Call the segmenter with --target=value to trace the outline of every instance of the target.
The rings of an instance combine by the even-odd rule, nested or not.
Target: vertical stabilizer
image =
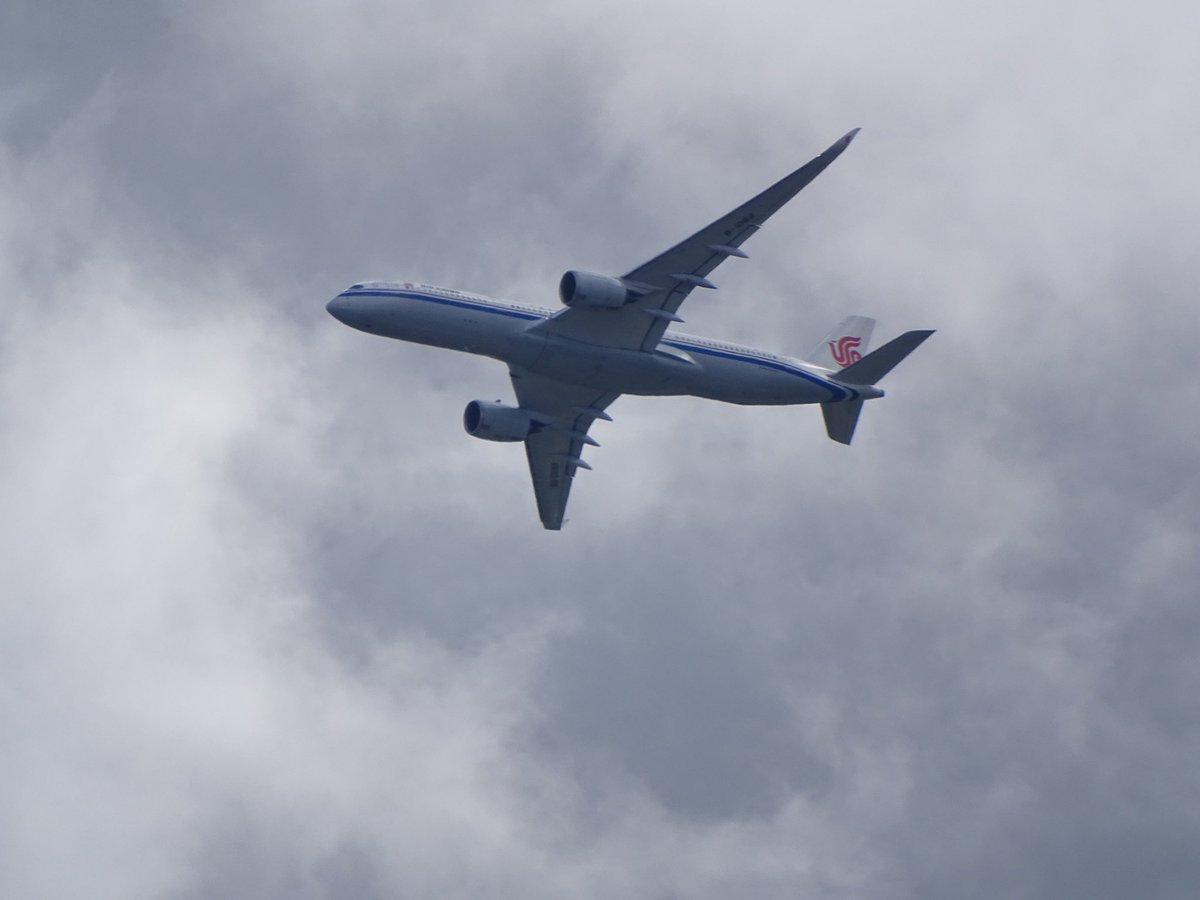
[[[808,362],[827,369],[836,370],[843,369],[862,358],[867,352],[872,331],[876,320],[866,316],[849,316],[836,326],[804,359]]]

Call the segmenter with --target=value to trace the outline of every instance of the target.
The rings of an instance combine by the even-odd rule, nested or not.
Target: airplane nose
[[[368,332],[372,331],[371,314],[369,307],[364,307],[364,303],[362,298],[351,293],[343,292],[332,299],[327,303],[326,308],[330,315],[342,323],[352,328]]]
[[[329,301],[326,308],[330,315],[341,322],[346,323],[347,304],[348,302],[346,297],[342,295],[338,295]]]

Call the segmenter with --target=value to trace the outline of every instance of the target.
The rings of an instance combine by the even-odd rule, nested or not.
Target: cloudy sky
[[[426,897],[633,898],[1192,898],[1200,894],[1200,449],[1196,240],[1200,230],[1200,13],[1193,2],[936,3],[498,2],[114,2],[6,0],[0,13],[0,730],[0,896],[29,898]],[[827,440],[815,409],[745,409],[691,399],[621,398],[577,482],[563,533],[540,529],[521,449],[468,439],[459,418],[467,400],[512,396],[502,364],[365,336],[330,319],[323,303],[353,280],[403,277],[549,305],[564,268],[625,272],[757,192],[859,125],[856,143],[719,273],[722,290],[689,300],[687,329],[799,354],[846,313],[876,315],[880,340],[914,327],[939,333],[891,377],[848,450]]]

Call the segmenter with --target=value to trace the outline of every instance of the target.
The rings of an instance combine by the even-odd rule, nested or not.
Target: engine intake
[[[465,408],[463,418],[464,428],[469,435],[486,440],[502,442],[524,441],[533,430],[533,421],[527,411],[498,402],[472,400]]]
[[[569,307],[578,307],[616,309],[624,306],[629,297],[629,291],[620,280],[609,276],[588,272],[572,270],[564,274],[560,282],[559,291],[562,302]]]

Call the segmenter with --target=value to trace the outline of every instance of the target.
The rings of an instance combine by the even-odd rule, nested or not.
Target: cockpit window
[[[353,290],[362,289],[365,285],[361,283],[357,283],[359,284],[354,284],[348,289]]]

